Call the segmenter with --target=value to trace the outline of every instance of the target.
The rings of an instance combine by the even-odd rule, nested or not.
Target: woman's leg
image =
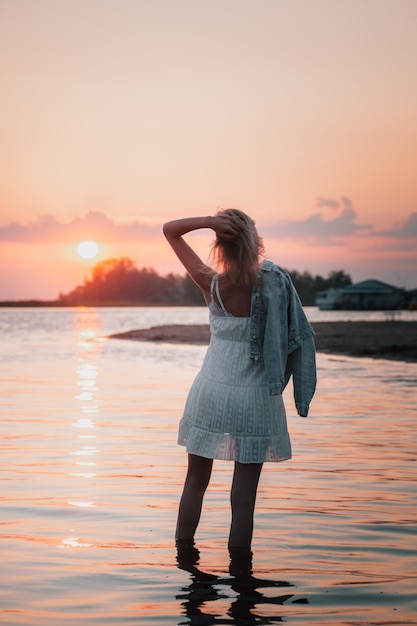
[[[213,460],[190,454],[188,456],[188,469],[179,506],[177,525],[175,537],[177,541],[191,540],[192,541],[200,519],[203,498],[209,482],[212,470]]]
[[[255,506],[258,484],[262,468],[262,463],[246,464],[235,462],[235,466],[231,492],[231,497],[232,519],[229,538],[229,548],[250,548],[252,539],[254,510]]]

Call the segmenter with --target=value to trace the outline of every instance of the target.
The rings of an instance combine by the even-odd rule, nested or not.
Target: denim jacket
[[[307,417],[310,403],[316,389],[316,372],[315,349],[313,337],[315,333],[307,319],[297,293],[287,272],[270,261],[264,260],[261,265],[261,276],[260,285],[254,288],[252,294],[250,332],[250,350],[251,360],[255,362],[263,361],[269,385],[271,395],[281,394],[293,375],[294,398],[297,411],[300,416]]]

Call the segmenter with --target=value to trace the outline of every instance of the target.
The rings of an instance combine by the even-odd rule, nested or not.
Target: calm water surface
[[[417,624],[417,461],[416,406],[417,364],[318,355],[319,385],[308,419],[296,417],[290,389],[285,393],[294,459],[281,464],[265,464],[258,495],[254,544],[253,579],[239,580],[228,575],[227,535],[230,517],[228,495],[232,464],[216,462],[197,538],[200,553],[199,570],[212,578],[179,569],[172,539],[186,460],[184,450],[176,445],[176,431],[185,396],[205,354],[205,347],[106,340],[106,334],[163,323],[206,323],[205,309],[137,309],[0,309],[1,467],[0,518],[1,557],[0,620],[2,624],[57,626],[69,624],[152,625],[270,624],[393,625]],[[310,320],[334,319],[335,314],[309,309]]]

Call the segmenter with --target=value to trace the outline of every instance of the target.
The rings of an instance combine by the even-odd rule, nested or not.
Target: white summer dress
[[[270,395],[263,364],[250,360],[250,317],[235,317],[225,311],[218,287],[218,275],[214,275],[211,287],[210,318],[211,340],[201,368],[190,389],[179,426],[178,443],[186,447],[187,452],[207,458],[237,461],[241,463],[262,463],[266,461],[283,461],[291,458],[291,446],[287,426],[285,407],[281,395]],[[220,307],[213,298],[214,287]]]

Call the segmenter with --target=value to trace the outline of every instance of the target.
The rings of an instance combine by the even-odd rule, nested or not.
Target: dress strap
[[[220,293],[218,282],[219,275],[215,274],[212,279],[211,283],[210,288],[211,301],[214,302],[213,294],[214,288],[216,291],[216,296],[218,303],[220,306],[224,314],[227,315],[227,312],[224,306]]]

